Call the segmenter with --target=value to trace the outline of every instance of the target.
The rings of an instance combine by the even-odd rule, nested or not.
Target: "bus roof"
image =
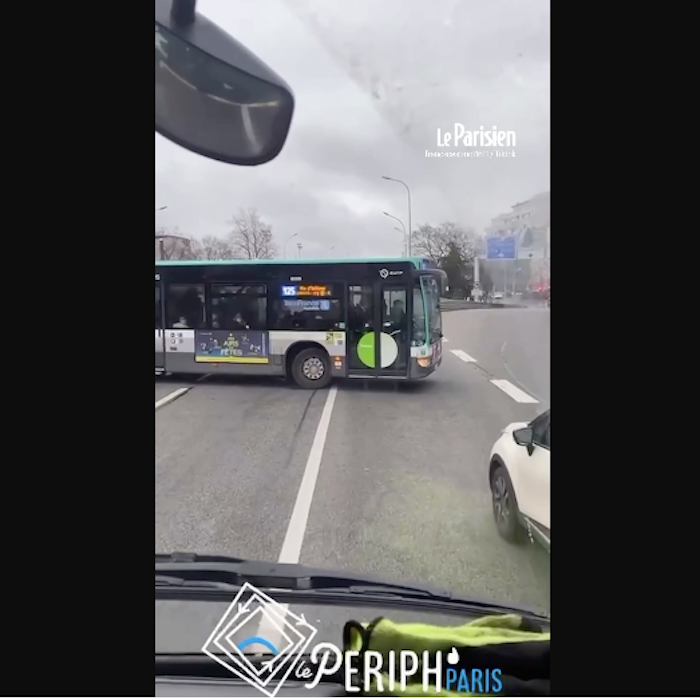
[[[410,263],[417,269],[425,269],[428,264],[430,268],[437,267],[435,263],[425,258],[417,257],[383,257],[381,258],[356,258],[334,259],[274,259],[254,260],[242,259],[220,260],[156,260],[156,266],[198,266],[239,265],[313,265],[355,263],[376,263],[381,264],[404,263]]]

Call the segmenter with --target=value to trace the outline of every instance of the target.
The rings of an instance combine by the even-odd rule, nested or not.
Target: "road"
[[[275,561],[282,560],[432,585],[475,597],[549,611],[549,557],[536,546],[514,547],[499,539],[493,520],[487,476],[488,454],[501,429],[510,422],[530,419],[549,406],[549,312],[546,308],[454,311],[444,315],[446,344],[443,365],[434,376],[414,387],[347,382],[312,394],[274,380],[231,378],[188,383],[176,378],[156,381],[156,438],[156,551],[193,551]],[[165,405],[161,401],[179,391],[181,395]]]
[[[445,315],[446,323],[453,328],[446,332],[451,342],[449,348],[461,347],[469,348],[468,353],[476,359],[480,367],[489,375],[495,378],[503,378],[523,389],[548,409],[550,398],[550,310],[543,305],[532,303],[527,309],[509,308],[498,310],[480,310],[472,312],[452,312]],[[453,323],[451,318],[454,313],[469,314],[468,321]]]

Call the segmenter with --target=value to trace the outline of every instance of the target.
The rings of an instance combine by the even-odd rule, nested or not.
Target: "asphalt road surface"
[[[281,560],[435,586],[468,596],[549,611],[550,588],[549,556],[536,546],[512,547],[498,536],[493,520],[487,474],[489,452],[501,429],[512,421],[529,420],[549,406],[550,338],[549,309],[541,308],[459,311],[444,314],[446,344],[443,365],[432,377],[414,387],[346,382],[319,392],[302,391],[278,380],[231,378],[188,382],[178,378],[156,379],[156,461],[155,548],[157,552],[186,551],[276,561]],[[174,629],[157,636],[175,650],[197,650],[203,641],[189,629],[176,641]]]
[[[542,404],[539,411],[549,408],[550,393],[550,310],[545,305],[531,303],[526,309],[479,310],[474,312],[452,312],[445,314],[449,349],[463,348],[475,359],[481,369],[494,378],[505,379],[523,390]],[[452,323],[452,316],[456,313],[461,314],[460,318],[469,313],[467,322]]]

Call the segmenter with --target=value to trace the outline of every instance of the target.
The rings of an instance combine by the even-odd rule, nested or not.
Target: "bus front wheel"
[[[301,351],[294,359],[292,365],[292,376],[296,384],[304,389],[321,389],[327,386],[330,382],[332,378],[331,374],[330,361],[328,354],[322,348],[308,348]]]

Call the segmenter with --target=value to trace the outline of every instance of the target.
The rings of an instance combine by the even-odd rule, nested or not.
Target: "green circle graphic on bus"
[[[367,367],[371,369],[375,369],[375,332],[370,332],[363,335],[360,339],[357,346],[357,352],[359,360]],[[380,333],[381,365],[382,369],[387,368],[394,364],[399,354],[399,349],[397,344],[393,337],[385,333]]]

